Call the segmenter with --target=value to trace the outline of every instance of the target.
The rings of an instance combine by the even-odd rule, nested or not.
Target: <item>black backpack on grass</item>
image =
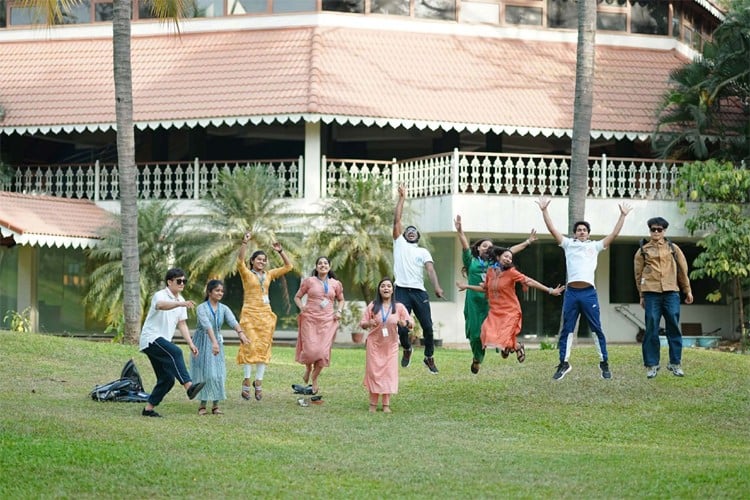
[[[97,385],[90,394],[93,400],[98,401],[137,402],[147,402],[149,394],[144,392],[140,375],[132,359],[130,359],[123,368],[120,379],[101,385]]]

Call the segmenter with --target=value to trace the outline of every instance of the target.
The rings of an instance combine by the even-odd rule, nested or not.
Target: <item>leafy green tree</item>
[[[690,275],[694,279],[709,277],[729,286],[736,300],[740,319],[743,351],[747,344],[743,291],[750,283],[750,216],[747,203],[750,190],[750,171],[736,167],[730,163],[710,160],[683,166],[676,181],[676,193],[681,196],[681,204],[684,210],[686,201],[699,201],[697,212],[686,221],[686,227],[692,235],[697,232],[704,235],[697,245],[704,250],[694,261],[694,268]],[[721,300],[722,292],[719,288],[708,295],[707,299],[715,302]]]
[[[368,302],[373,299],[377,285],[381,278],[391,274],[392,264],[392,227],[394,204],[390,186],[379,178],[360,179],[349,176],[332,198],[328,199],[323,214],[324,223],[316,230],[309,234],[304,245],[310,255],[318,256],[325,255],[331,261],[331,266],[339,275],[348,277],[354,286],[358,287],[364,299]]]
[[[147,312],[151,297],[155,291],[164,286],[163,278],[168,268],[173,267],[172,261],[175,241],[178,237],[180,229],[179,221],[173,217],[170,204],[162,202],[142,202],[139,208],[138,236],[141,271],[139,275],[139,315],[144,316]],[[88,281],[88,288],[83,301],[93,316],[105,322],[116,329],[122,324],[124,289],[123,285],[122,238],[120,219],[123,215],[113,215],[113,224],[104,229],[102,242],[86,251],[94,269]],[[128,341],[137,342],[140,331],[137,336],[125,337]]]

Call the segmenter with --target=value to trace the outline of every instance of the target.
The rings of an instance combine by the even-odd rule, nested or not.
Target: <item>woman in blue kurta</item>
[[[206,405],[208,400],[213,400],[212,414],[223,414],[218,405],[219,401],[226,400],[225,382],[226,378],[226,368],[221,327],[225,323],[236,331],[242,344],[249,342],[231,310],[225,305],[220,302],[224,294],[224,286],[221,280],[210,280],[207,285],[205,301],[196,308],[198,324],[193,339],[199,354],[191,357],[191,377],[195,380],[205,381],[205,385],[200,394],[202,398],[198,411],[199,415],[207,414]]]
[[[464,308],[465,330],[465,336],[469,341],[473,356],[471,367],[471,372],[477,374],[486,353],[481,340],[481,327],[488,314],[489,308],[486,294],[467,288]],[[467,238],[463,231],[462,226],[461,216],[457,215],[454,222],[462,247],[463,274],[467,279],[468,285],[477,286],[484,283],[490,259],[488,252],[493,246],[493,242],[487,238],[480,239],[470,246]],[[509,248],[515,254],[529,247],[531,243],[537,239],[536,230],[532,229],[529,238],[521,243]]]

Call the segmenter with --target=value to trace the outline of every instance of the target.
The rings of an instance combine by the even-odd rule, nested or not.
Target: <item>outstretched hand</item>
[[[529,245],[535,241],[537,241],[537,233],[536,229],[532,229],[528,238]]]
[[[547,196],[540,196],[538,200],[536,202],[539,206],[542,211],[546,209],[549,205],[552,199]]]
[[[630,204],[624,202],[619,204],[620,211],[622,216],[627,216],[633,208]]]
[[[565,286],[563,285],[557,285],[557,287],[553,288],[550,293],[552,295],[556,296],[560,296],[563,292],[565,290]]]
[[[406,189],[404,184],[403,183],[398,185],[398,194],[400,198],[405,198],[406,196]]]
[[[462,220],[460,215],[456,215],[455,219],[454,220],[454,226],[457,232],[461,233],[462,232]]]

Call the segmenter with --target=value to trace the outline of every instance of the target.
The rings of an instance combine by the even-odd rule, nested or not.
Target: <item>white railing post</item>
[[[200,191],[199,187],[200,179],[199,173],[200,165],[199,158],[195,156],[194,161],[193,184],[193,199],[198,200],[200,197]]]
[[[321,192],[321,198],[327,198],[327,159],[326,155],[321,155],[321,184],[320,188]]]
[[[394,198],[396,198],[398,194],[398,187],[400,183],[399,178],[400,173],[398,164],[395,156],[392,160],[391,176],[392,180],[391,184],[392,196]]]
[[[100,163],[98,159],[96,159],[94,167],[94,200],[95,202],[100,200],[100,195],[99,197],[100,189]]]
[[[297,197],[302,198],[304,193],[303,190],[303,184],[305,168],[304,155],[299,155],[298,159],[297,174]]]
[[[600,171],[601,198],[608,198],[607,191],[607,158],[606,154],[602,154],[601,160]]]
[[[451,166],[450,179],[451,177],[451,187],[450,194],[459,194],[459,170],[460,156],[458,148],[454,148],[452,157]]]

